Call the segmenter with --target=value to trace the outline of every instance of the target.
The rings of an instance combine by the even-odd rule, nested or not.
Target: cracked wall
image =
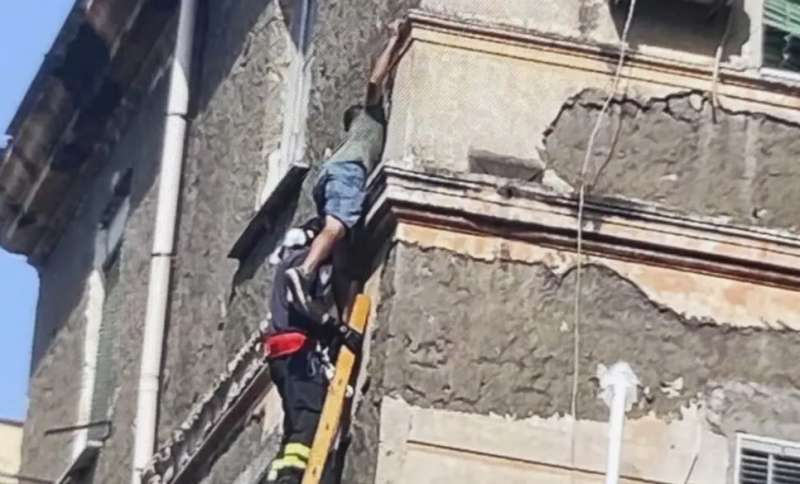
[[[188,144],[162,388],[159,438],[168,437],[264,316],[264,299],[270,288],[271,268],[263,263],[284,227],[312,213],[307,190],[279,216],[276,226],[239,268],[225,257],[249,218],[266,172],[266,158],[280,140],[286,41],[283,24],[271,0],[211,1],[198,42],[203,46]],[[371,482],[359,462],[364,454],[374,458],[378,397],[394,393],[418,404],[480,412],[498,411],[522,415],[564,412],[567,334],[562,332],[560,319],[570,315],[565,301],[572,276],[556,277],[542,266],[507,262],[498,265],[458,258],[446,263],[444,253],[398,246],[383,278],[383,296],[370,371],[370,386],[355,425],[356,438],[348,472],[353,482]],[[542,136],[568,97],[605,77],[577,78],[554,66],[548,79],[519,59],[482,57],[438,47],[412,50],[401,70],[398,94],[402,103],[412,85],[420,111],[411,111],[397,103],[396,119],[413,127],[399,147],[444,165],[463,167],[472,148],[527,159],[544,147]],[[75,386],[65,384],[79,371],[82,342],[83,286],[88,270],[87,237],[96,226],[103,190],[87,187],[88,199],[43,272],[37,336],[54,330],[52,348],[42,347],[42,363],[33,374],[24,470],[29,474],[54,478],[67,463],[67,440],[42,436],[46,428],[74,423]],[[153,189],[161,130],[163,89],[152,94],[110,160],[106,177],[122,166],[134,166],[134,199],[123,246],[120,282],[114,296],[123,322],[115,347],[123,362],[116,379],[120,383],[114,407],[115,432],[99,456],[96,482],[122,482],[128,477],[141,325],[143,320],[155,193]],[[318,160],[338,143],[343,108],[360,98],[382,24],[421,2],[417,0],[360,0],[356,3],[323,2],[318,13],[309,122],[309,159]],[[634,299],[627,303],[619,296],[608,304],[626,304],[637,341],[652,344],[647,334],[673,342],[666,353],[680,358],[717,341],[719,328],[691,327],[682,317],[659,310],[619,274],[596,268],[591,270],[592,291],[602,295],[617,290]],[[718,377],[716,368],[704,367],[690,383],[697,392],[711,391],[722,430],[749,424],[753,421],[750,404],[767,392],[780,396],[780,409],[793,408],[797,395],[787,387],[784,363],[754,386],[734,368]],[[202,471],[201,482],[237,482],[272,443],[249,422]],[[775,332],[734,330],[735,337],[710,357],[723,360],[755,343],[771,346]],[[610,320],[611,306],[603,306],[606,318],[596,331],[608,341],[620,332]],[[502,311],[477,306],[477,300],[507,290]],[[590,418],[602,412],[590,395],[593,387],[585,382],[581,404]],[[579,127],[561,132],[556,128],[548,141],[562,140],[565,154]],[[680,404],[658,400],[650,406],[662,414],[674,413]],[[462,124],[468,118],[474,129],[442,136],[441,128]],[[634,316],[661,317],[665,327],[646,328]],[[441,333],[442,323],[451,331],[463,329],[464,339]],[[577,15],[591,24],[594,10],[584,7]],[[585,355],[585,366],[608,355],[603,352]],[[465,310],[436,305],[435,295],[444,303],[464,303]],[[428,277],[435,285],[416,287],[413,277]],[[764,357],[763,365],[773,364],[783,351]],[[781,151],[782,146],[761,141],[762,149]],[[478,368],[479,379],[468,378],[464,368]],[[542,325],[532,325],[529,313],[542,315]],[[536,110],[519,99],[537,99]],[[520,382],[503,376],[519,374],[528,379]],[[671,372],[684,371],[683,363],[674,363]],[[473,272],[488,289],[471,282]],[[410,68],[430,70],[424,78]],[[557,168],[569,172],[569,161]],[[643,356],[643,366],[654,363]],[[789,219],[788,208],[779,216]]]
[[[800,192],[796,188],[800,175],[800,166],[795,162],[800,156],[800,125],[760,113],[731,111],[721,108],[715,110],[702,93],[688,92],[653,99],[617,98],[612,103],[598,136],[587,170],[587,179],[591,185],[590,194],[596,196],[616,195],[650,201],[693,213],[726,216],[732,221],[741,224],[793,229],[800,227],[800,216],[794,208],[800,204]],[[584,159],[589,136],[606,96],[601,93],[587,90],[568,100],[550,128],[545,141],[548,165],[575,186]]]
[[[384,275],[369,365],[370,379],[358,417],[354,459],[374,462],[377,445],[377,425],[381,398],[387,395],[401,398],[412,405],[473,413],[508,415],[518,419],[564,415],[569,411],[571,389],[573,300],[575,288],[574,269],[558,275],[545,265],[498,261],[490,263],[440,249],[425,249],[398,242]],[[583,272],[584,299],[578,404],[578,418],[600,421],[607,419],[607,407],[597,399],[597,388],[592,379],[598,364],[626,360],[652,394],[631,412],[633,418],[651,413],[664,420],[680,418],[682,409],[697,403],[709,410],[711,425],[731,438],[734,430],[790,439],[800,439],[800,428],[796,423],[800,383],[791,354],[800,340],[800,333],[725,327],[684,318],[667,307],[656,305],[633,283],[601,265],[589,265]],[[676,398],[659,391],[661,384],[683,376],[685,386]],[[775,395],[774,403],[758,405],[746,395]],[[352,482],[373,482],[370,475],[351,472]]]
[[[631,56],[618,89],[620,93],[599,136],[590,169],[600,172],[593,195],[622,195],[697,213],[724,216],[737,223],[791,229],[800,223],[792,207],[797,204],[800,191],[792,190],[800,169],[792,161],[800,150],[796,99],[787,89],[751,78],[727,81],[725,76],[718,87],[722,106],[714,111],[704,98],[712,87],[710,68],[689,74],[674,63],[657,67]],[[614,66],[604,59],[592,59],[584,52],[557,52],[532,41],[510,41],[498,35],[467,37],[420,28],[419,36],[400,65],[395,85],[395,101],[385,156],[414,166],[470,172],[473,153],[492,153],[496,159],[522,160],[521,167],[534,171],[544,164],[574,184],[597,113],[604,100],[601,92],[610,87]],[[466,118],[469,128],[455,131],[449,127],[463,125]]]

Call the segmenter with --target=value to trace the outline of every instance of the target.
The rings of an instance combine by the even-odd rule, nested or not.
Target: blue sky
[[[4,3],[0,23],[0,109],[0,133],[4,133],[19,104],[75,0],[12,0]],[[0,418],[20,420],[24,418],[27,404],[26,394],[36,302],[38,291],[38,279],[34,270],[26,264],[23,257],[11,255],[0,249],[0,323]]]

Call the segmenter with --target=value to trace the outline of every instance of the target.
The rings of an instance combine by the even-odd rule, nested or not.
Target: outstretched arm
[[[366,103],[368,105],[373,105],[378,103],[383,95],[384,83],[393,65],[397,52],[398,46],[407,26],[406,22],[402,20],[394,21],[389,27],[390,31],[390,36],[384,49],[376,61],[369,79]]]

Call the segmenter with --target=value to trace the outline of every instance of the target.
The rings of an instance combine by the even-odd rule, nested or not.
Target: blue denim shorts
[[[320,173],[313,191],[313,196],[319,215],[329,215],[339,220],[349,229],[353,228],[361,218],[365,196],[366,169],[360,161],[335,161],[324,164]]]

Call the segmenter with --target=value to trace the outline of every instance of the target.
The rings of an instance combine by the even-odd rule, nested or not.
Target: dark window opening
[[[800,72],[800,0],[766,0],[764,5],[763,66],[765,67],[796,72]]]

